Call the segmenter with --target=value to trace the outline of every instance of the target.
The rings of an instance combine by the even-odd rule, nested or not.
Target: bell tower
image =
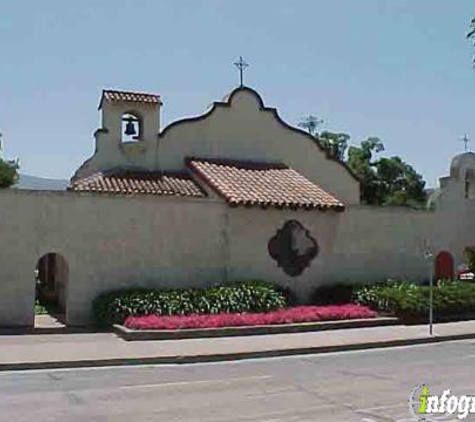
[[[122,142],[143,142],[148,144],[155,141],[160,129],[160,108],[162,103],[159,95],[134,92],[111,90],[103,90],[99,107],[102,118],[102,129],[107,131],[110,138]]]
[[[101,127],[94,133],[96,146],[94,155],[84,163],[75,173],[71,180],[86,177],[96,172],[117,169],[139,169],[151,171],[156,169],[157,164],[156,160],[160,127],[160,110],[162,103],[159,95],[153,94],[112,90],[103,90],[99,106],[99,110],[101,114]]]

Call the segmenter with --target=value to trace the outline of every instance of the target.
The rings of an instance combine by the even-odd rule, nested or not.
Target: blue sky
[[[475,73],[471,66],[472,50],[464,36],[475,7],[474,1],[418,0],[358,0],[320,0],[158,1],[83,0],[77,2],[57,0],[31,1],[3,1],[0,16],[0,127],[4,134],[6,156],[20,158],[22,172],[39,176],[67,178],[94,151],[93,133],[99,125],[97,106],[101,89],[111,87],[160,93],[164,102],[162,120],[164,124],[185,116],[201,114],[212,101],[220,99],[238,83],[238,75],[232,64],[240,54],[250,63],[245,82],[262,94],[267,105],[276,107],[287,123],[296,124],[305,114],[316,114],[325,120],[325,129],[350,133],[354,144],[368,136],[380,136],[386,147],[385,154],[401,156],[423,174],[430,185],[447,172],[451,157],[464,149],[460,138],[465,132],[475,140],[474,113]]]

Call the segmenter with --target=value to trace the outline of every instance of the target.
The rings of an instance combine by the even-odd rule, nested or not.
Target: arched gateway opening
[[[42,321],[40,325],[45,324],[65,323],[67,295],[68,273],[69,273],[67,261],[63,256],[57,253],[47,253],[38,260],[35,271],[36,291],[35,309],[36,319],[35,325],[38,325],[38,320]],[[47,315],[51,317],[48,321]]]

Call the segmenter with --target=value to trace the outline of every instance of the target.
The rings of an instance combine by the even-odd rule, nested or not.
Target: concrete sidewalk
[[[235,337],[126,342],[112,333],[55,334],[43,335],[0,335],[0,370],[104,366],[142,364],[186,363],[303,354],[407,345],[459,339],[475,338],[475,321],[465,321],[453,323],[436,324],[434,328],[435,336],[429,337],[427,325],[406,326],[402,325],[301,333]]]

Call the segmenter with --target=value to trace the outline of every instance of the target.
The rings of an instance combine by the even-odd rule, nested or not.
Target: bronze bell
[[[125,129],[125,134],[130,136],[135,135],[136,135],[136,130],[134,122],[134,120],[130,118],[127,121]]]

